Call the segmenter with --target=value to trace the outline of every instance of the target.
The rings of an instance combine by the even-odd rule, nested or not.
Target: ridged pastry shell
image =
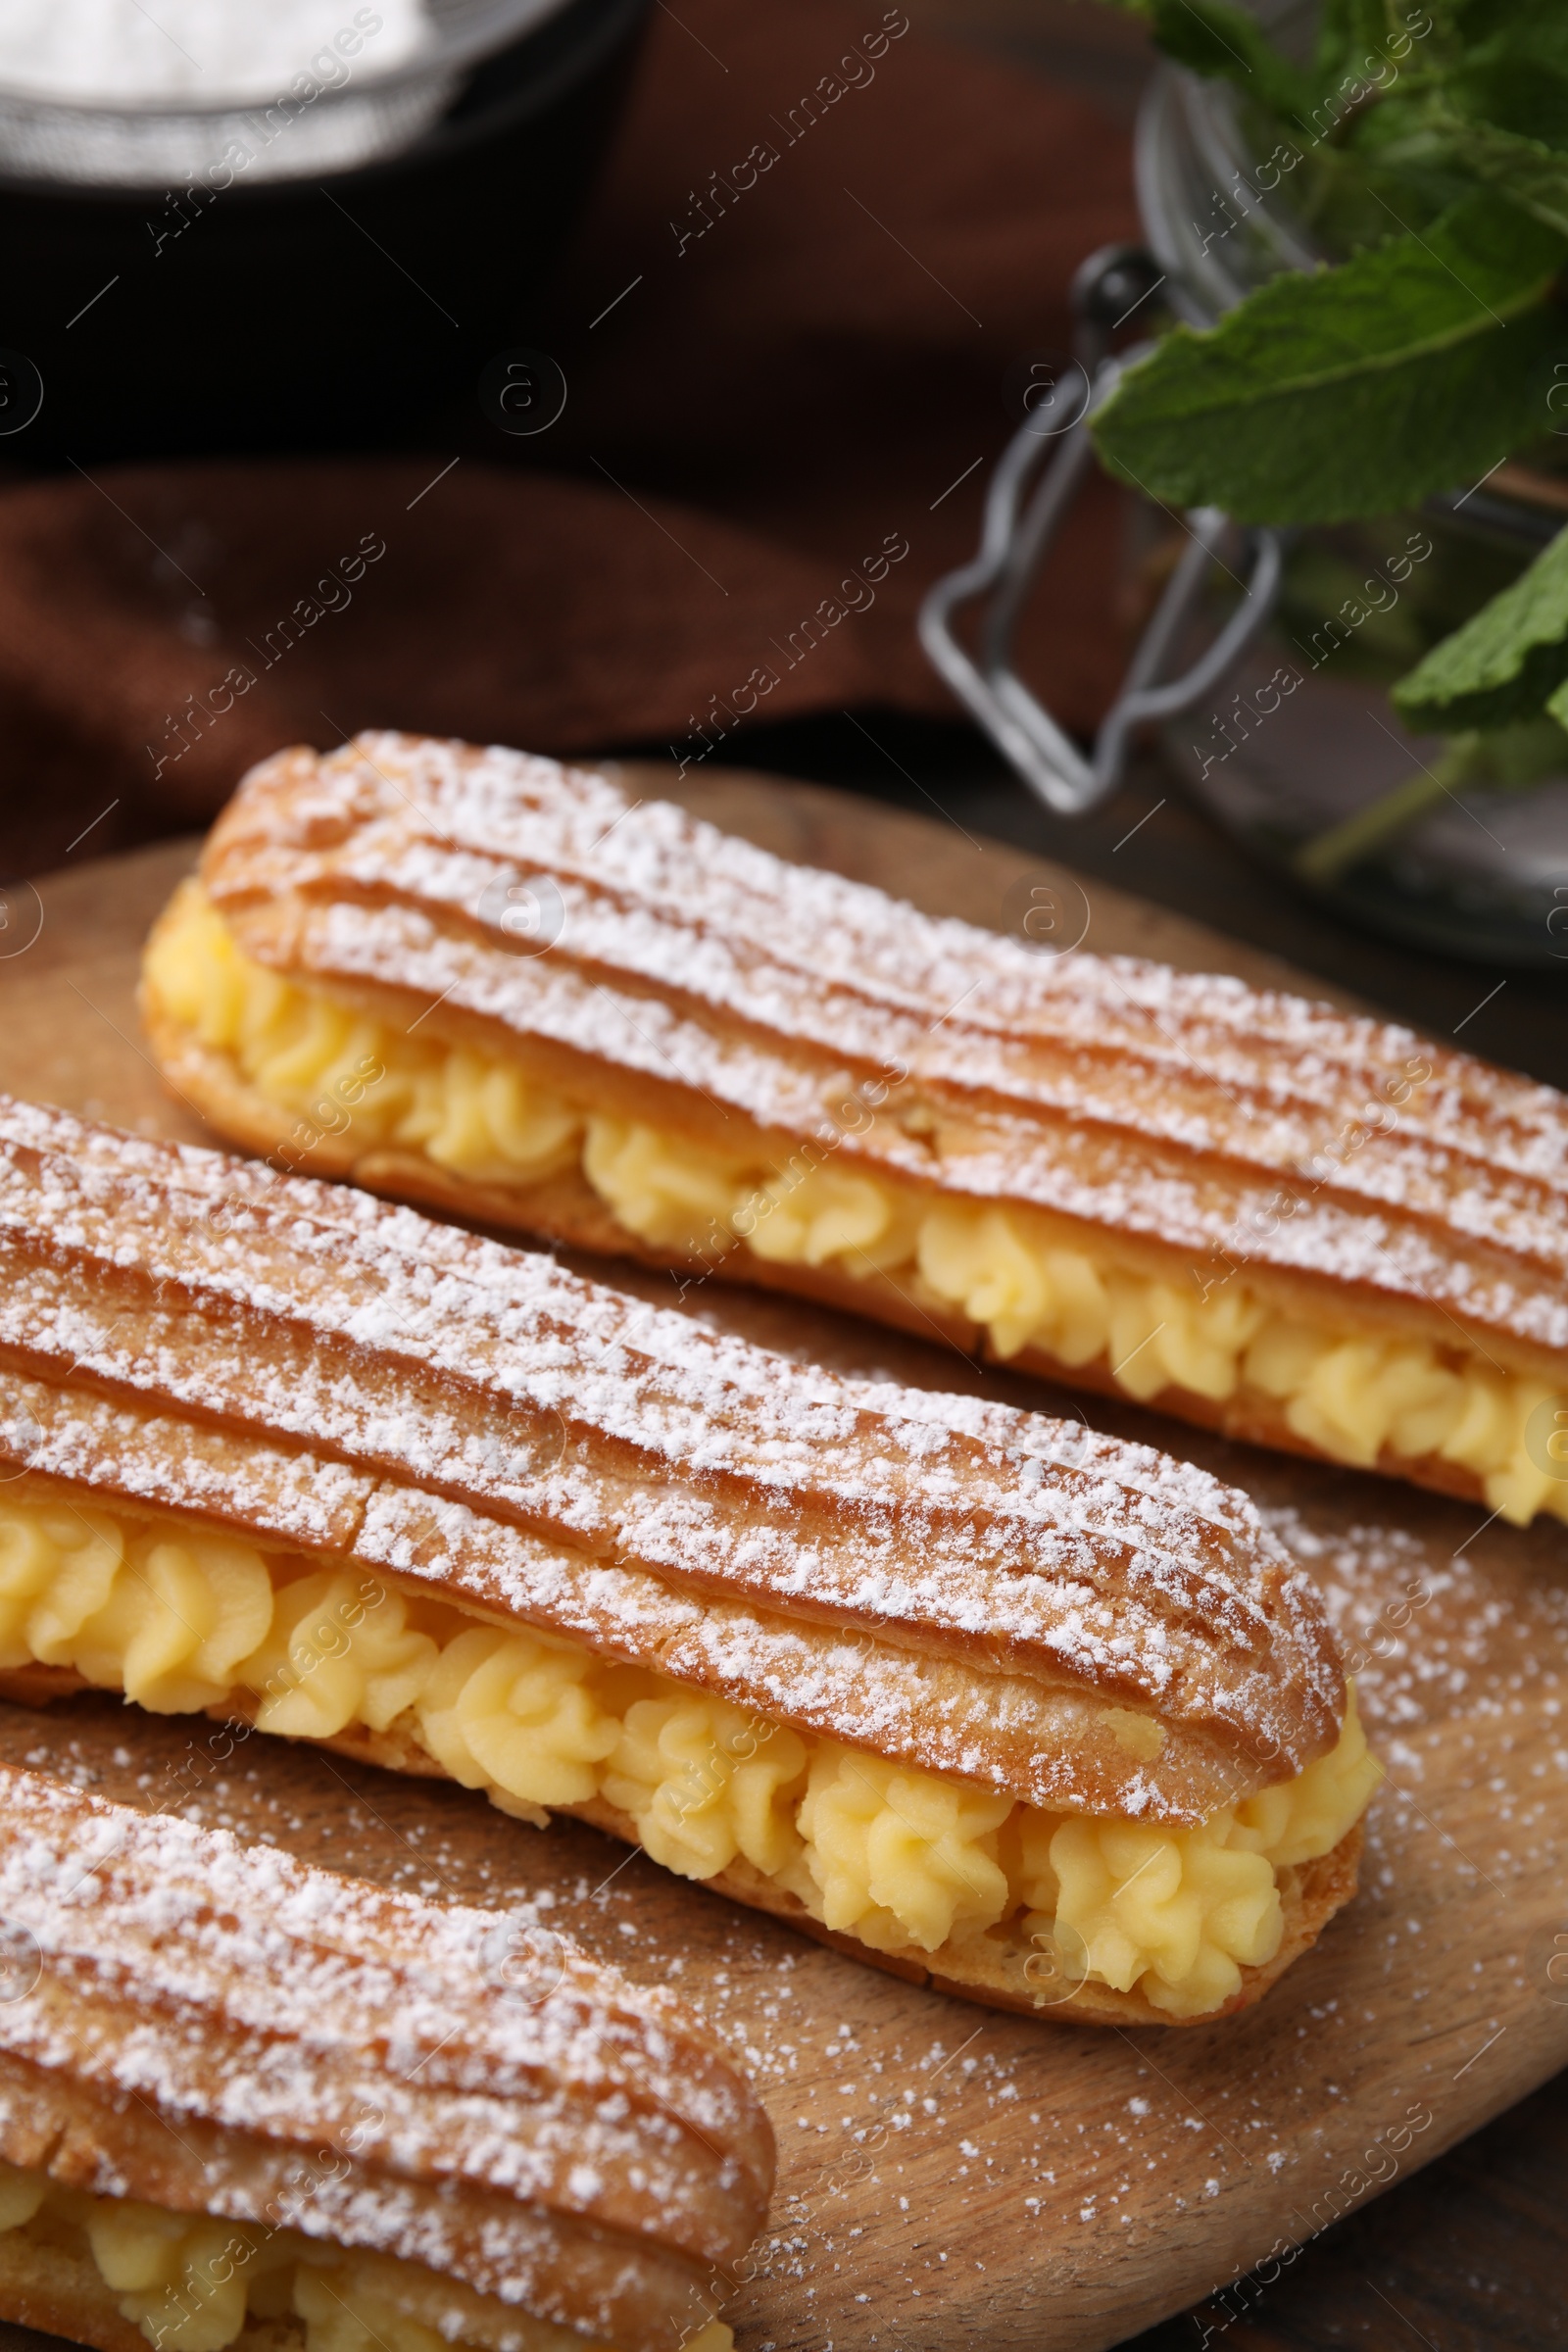
[[[1336,1748],[1348,1704],[1339,1656],[1316,1595],[1244,1495],[1154,1452],[997,1405],[844,1380],[740,1344],[522,1253],[338,1186],[279,1177],[257,1163],[149,1142],[0,1098],[0,1460],[13,1464],[0,1497],[58,1499],[233,1535],[324,1564],[347,1562],[494,1625],[539,1629],[821,1740],[1058,1813],[1186,1826],[1286,1783]],[[1246,1981],[1244,1998],[1259,1991],[1351,1891],[1359,1832],[1351,1828],[1334,1855],[1284,1875],[1282,1954]],[[1007,1998],[1003,1956],[993,1944],[939,1958],[937,1976],[989,2001]],[[795,1900],[733,1868],[714,1884],[816,1931]],[[399,1769],[431,1769],[390,1733],[356,1731],[341,1743]],[[1071,2013],[1138,2017],[1142,1999],[1087,1984]],[[14,1670],[13,1689],[41,1697],[81,1678],[38,1665]],[[567,1807],[626,1836],[631,1825],[598,1800]],[[926,1954],[893,1952],[904,1973],[931,1971]]]
[[[1354,1397],[1303,1402],[1263,1383],[1157,1369],[1158,1348],[1129,1376],[1113,1346],[1086,1355],[1045,1337],[1009,1342],[1005,1353],[1054,1377],[1136,1395],[1235,1436],[1381,1468],[1527,1516],[1568,1500],[1530,1418],[1568,1400],[1568,1115],[1557,1094],[1379,1021],[1123,957],[1035,956],[1017,940],[923,915],[874,890],[790,865],[662,804],[631,804],[610,778],[509,753],[374,733],[327,757],[292,750],[255,769],[213,830],[201,887],[248,959],[421,1040],[492,1057],[584,1113],[644,1128],[735,1167],[820,1167],[872,1177],[907,1208],[996,1206],[1137,1283],[1169,1285],[1169,1319],[1218,1296],[1298,1328],[1396,1352],[1400,1396],[1447,1399],[1436,1422],[1421,1404],[1402,1439],[1361,1441]],[[154,1053],[173,1083],[227,1137],[289,1165],[583,1246],[788,1289],[974,1349],[1002,1344],[972,1301],[903,1267],[841,1252],[814,1263],[733,1244],[663,1243],[628,1229],[577,1165],[508,1183],[462,1172],[414,1148],[312,1128],[196,1036],[148,989],[144,1005]],[[1494,1375],[1520,1427],[1488,1453],[1469,1421],[1491,1410]],[[508,893],[529,893],[537,937],[508,938]]]
[[[182,2214],[293,2230],[330,2250],[416,2266],[424,2284],[469,2295],[630,2352],[667,2352],[710,2311],[765,2215],[775,2154],[760,2101],[692,2013],[664,1993],[645,1991],[553,1936],[548,1970],[521,1999],[506,1977],[507,1915],[445,1905],[328,1873],[168,1814],[143,1814],[25,1772],[0,1767],[0,1903],[10,1974],[0,2012],[0,2158],[72,2187]],[[9,2229],[0,2233],[0,2313],[111,2352],[144,2352],[146,2334],[126,2319],[91,2263]],[[299,2347],[297,2326],[252,2322],[243,2344]]]

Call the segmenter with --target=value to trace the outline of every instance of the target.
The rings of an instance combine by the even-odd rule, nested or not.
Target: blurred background
[[[386,0],[383,57],[336,0],[301,0],[336,27],[311,71],[226,93],[163,54],[134,104],[108,107],[45,62],[0,99],[0,229],[8,256],[0,396],[0,865],[13,878],[206,821],[248,762],[287,739],[327,744],[367,722],[476,735],[549,751],[738,763],[835,782],[1042,851],[1228,930],[1535,1075],[1568,1082],[1552,913],[1568,783],[1477,828],[1449,809],[1430,827],[1450,900],[1489,858],[1529,887],[1502,922],[1412,924],[1386,890],[1314,892],[1261,842],[1273,793],[1310,792],[1345,765],[1340,736],[1290,745],[1293,772],[1254,775],[1247,808],[1200,788],[1181,745],[1138,749],[1113,794],[1077,821],[1048,813],[959,710],[915,639],[921,598],[975,548],[985,486],[1040,384],[1071,377],[1070,278],[1087,255],[1139,234],[1130,141],[1152,61],[1137,20],[1090,0],[923,0],[858,12],[822,0],[769,12],[737,0]],[[1083,739],[1104,710],[1174,547],[1099,479],[1074,506],[1022,622],[1018,666],[1056,718]],[[1400,770],[1403,751],[1363,723],[1358,738]]]

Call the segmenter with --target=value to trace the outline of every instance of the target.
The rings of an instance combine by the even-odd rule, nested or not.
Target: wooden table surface
[[[680,1984],[707,2007],[757,2076],[780,2135],[780,2186],[756,2283],[738,2312],[743,2352],[799,2347],[1103,2347],[1265,2265],[1204,2323],[1236,2346],[1341,2339],[1288,2331],[1320,2256],[1285,2254],[1349,2211],[1373,2233],[1423,2166],[1568,2062],[1568,2012],[1547,1971],[1565,1905],[1568,1542],[1560,1525],[1526,1535],[1482,1524],[1485,1514],[1391,1485],[1229,1446],[1128,1408],[1090,1403],[1096,1422],[1162,1442],[1250,1487],[1315,1573],[1363,1668],[1364,1709],[1392,1775],[1374,1809],[1362,1895],[1261,2007],[1217,2029],[1105,2034],[998,2016],[884,1978],[683,1884],[575,1824],[532,1833],[464,1792],[257,1740],[240,1770],[218,1763],[203,1728],[90,1699],[45,1714],[0,1711],[0,1753],[75,1774],[131,1802],[181,1805],[342,1868],[491,1903],[528,1902],[631,1972]],[[155,1132],[196,1134],[194,1120],[163,1093],[139,1041],[130,997],[138,940],[185,854],[169,845],[13,892],[0,965],[0,1083]],[[689,781],[693,806],[786,854],[878,880],[929,906],[1007,928],[1041,882],[1103,949],[1138,947],[1183,964],[1284,979],[1283,968],[1167,912],[929,822],[827,792],[716,773]],[[1048,1404],[1051,1393],[863,1325],[712,1286],[697,1301],[707,1319],[843,1365]],[[1360,2340],[1404,2341],[1409,2302],[1393,2279]]]

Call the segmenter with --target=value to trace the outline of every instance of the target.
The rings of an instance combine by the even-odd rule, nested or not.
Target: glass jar
[[[1396,718],[1386,689],[1522,570],[1568,519],[1568,474],[1554,473],[1549,456],[1542,465],[1504,464],[1480,485],[1429,500],[1418,513],[1290,534],[1277,611],[1210,701],[1163,727],[1160,741],[1191,795],[1251,851],[1357,922],[1422,947],[1488,960],[1544,967],[1568,956],[1568,737],[1549,719],[1487,734],[1413,737]],[[1333,258],[1325,224],[1349,225],[1357,196],[1336,174],[1332,153],[1282,143],[1229,86],[1164,67],[1155,74],[1139,122],[1136,167],[1144,232],[1176,311],[1195,326],[1209,325],[1270,276]],[[1147,521],[1132,565],[1149,606],[1180,542]],[[1216,568],[1199,637],[1217,628],[1236,600],[1233,582]],[[1296,6],[1267,13],[1288,41],[1305,38],[1312,12]]]

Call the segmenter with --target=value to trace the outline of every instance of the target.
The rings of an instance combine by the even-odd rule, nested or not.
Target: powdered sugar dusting
[[[1172,1731],[1165,1757],[1148,1766],[1106,1741],[1094,1770],[1119,1809],[1191,1818],[1240,1750],[1260,1781],[1282,1776],[1333,1742],[1341,1704],[1338,1667],[1315,1600],[1245,1497],[1150,1453],[1005,1408],[854,1383],[699,1329],[555,1265],[342,1191],[210,1154],[120,1140],[50,1111],[0,1107],[0,1344],[63,1403],[16,1401],[38,1428],[33,1469],[146,1494],[163,1478],[189,1509],[216,1500],[240,1449],[257,1527],[313,1548],[348,1550],[687,1676],[737,1688],[741,1650],[785,1717],[871,1746],[914,1742],[934,1683],[944,1689],[945,1765],[1045,1801],[1040,1730],[1106,1702],[1153,1705]],[[228,1204],[221,1234],[204,1213],[217,1197]],[[852,1644],[865,1663],[858,1678],[841,1664]],[[1100,1803],[1080,1779],[1073,1801]]]
[[[377,733],[318,762],[290,753],[253,772],[215,831],[203,868],[207,887],[254,956],[327,980],[375,983],[620,1069],[667,1097],[675,1125],[737,1113],[782,1139],[831,1135],[843,1155],[972,1197],[1017,1199],[1115,1231],[1439,1305],[1470,1325],[1544,1348],[1568,1348],[1568,1126],[1562,1097],[1393,1025],[1125,957],[1040,959],[1014,941],[901,905],[868,887],[791,865],[660,803],[628,806],[610,780],[514,754]],[[496,885],[543,873],[560,895],[564,925],[548,955],[516,957],[485,907],[506,903]],[[904,1109],[848,1135],[831,1127],[826,1105],[848,1079],[896,1068],[906,1071]],[[1294,1205],[1270,1216],[1248,1214],[1283,1183]]]
[[[0,2003],[0,2141],[14,2158],[108,2192],[286,2223],[311,2234],[417,2261],[505,2300],[566,2313],[551,2275],[576,2262],[602,2319],[638,2289],[665,2303],[697,2264],[733,2261],[762,2215],[771,2172],[771,2137],[755,2099],[688,2014],[666,1996],[641,1991],[558,1937],[529,1998],[511,1992],[504,1964],[517,1932],[504,1915],[433,1903],[313,1869],[280,1852],[163,1815],[145,1815],[0,1767],[0,1911],[11,1938],[31,1937],[41,1970],[28,1996]]]

